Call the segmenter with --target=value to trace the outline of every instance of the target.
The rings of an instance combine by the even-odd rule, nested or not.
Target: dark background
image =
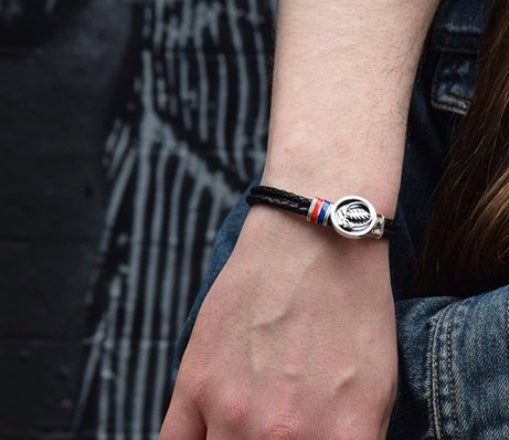
[[[275,2],[260,0],[145,0],[0,0],[0,439],[155,439],[170,395],[170,368],[175,340],[206,269],[213,239],[221,222],[264,161],[268,119]]]

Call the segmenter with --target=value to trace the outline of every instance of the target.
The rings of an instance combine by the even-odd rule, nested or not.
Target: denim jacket
[[[443,163],[459,119],[467,112],[475,87],[478,65],[478,52],[485,25],[488,2],[484,0],[446,0],[441,3],[431,27],[422,56],[413,92],[409,116],[409,123],[401,186],[396,217],[402,227],[399,236],[390,245],[391,276],[396,308],[399,357],[398,393],[387,438],[393,440],[509,440],[509,285],[465,299],[458,297],[452,292],[447,296],[408,299],[406,280],[426,216],[426,207],[443,169]],[[210,267],[187,319],[177,344],[171,380],[176,381],[179,365],[199,309],[209,289],[229,257],[250,207],[244,200],[252,186],[260,184],[261,170],[253,180],[223,223],[216,236]]]
[[[411,268],[415,261],[417,244],[422,238],[422,233],[430,211],[431,196],[443,173],[446,164],[445,159],[452,142],[459,121],[467,111],[474,92],[478,70],[479,51],[487,17],[488,0],[442,0],[432,24],[423,51],[414,87],[409,114],[408,131],[397,214],[402,228],[400,235],[391,245],[392,273],[394,295],[397,300],[413,296],[407,291]]]
[[[440,54],[433,80],[433,84],[431,104],[434,108],[458,113],[464,115],[467,110],[474,91],[477,71],[477,58],[482,36],[485,28],[487,10],[489,5],[487,0],[447,0],[442,2],[434,20],[430,33],[430,42],[429,49],[435,51]]]
[[[509,352],[508,345],[509,285],[465,299],[460,299],[450,292],[450,296],[397,300],[396,304],[400,363],[398,397],[392,416],[388,439],[431,440],[496,440],[509,439]],[[442,2],[431,28],[428,45],[424,54],[431,62],[424,74],[416,84],[412,101],[410,129],[415,128],[414,136],[409,136],[409,147],[405,159],[403,178],[407,186],[402,185],[399,203],[400,212],[410,220],[410,234],[414,240],[419,237],[418,231],[411,229],[420,223],[411,215],[419,197],[414,181],[436,185],[436,176],[422,174],[413,180],[409,175],[417,170],[415,164],[441,165],[450,145],[458,119],[467,112],[475,89],[480,44],[485,27],[489,2],[485,0],[447,0]],[[398,260],[398,246],[391,248],[391,262]],[[430,142],[431,137],[421,135],[427,131],[436,134],[436,143]],[[393,278],[398,280],[396,264],[391,267]],[[420,157],[416,150],[428,151]],[[401,292],[394,291],[402,297],[406,296]],[[395,288],[404,288],[403,282]]]

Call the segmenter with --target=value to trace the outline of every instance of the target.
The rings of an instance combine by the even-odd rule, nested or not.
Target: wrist
[[[389,272],[389,245],[388,240],[378,240],[369,238],[357,240],[353,240],[339,236],[332,228],[307,222],[305,217],[273,207],[261,205],[256,205],[251,208],[244,225],[236,247],[236,251],[250,256],[251,260],[259,261],[270,265],[270,261],[277,262],[278,270],[291,274],[297,270],[305,268],[316,275],[327,277],[345,278],[345,273],[358,278],[375,277]]]
[[[332,203],[348,195],[356,195],[367,199],[374,207],[378,214],[382,214],[389,219],[395,219],[401,176],[401,169],[391,168],[391,172],[384,173],[378,171],[371,173],[363,169],[362,160],[358,163],[346,164],[340,160],[335,161],[337,165],[336,169],[327,169],[316,162],[301,163],[293,158],[291,162],[276,162],[267,160],[261,180],[259,185],[274,187],[311,199],[317,197],[328,200]]]
[[[273,105],[269,130],[267,155],[261,185],[274,186],[311,198],[316,196],[334,201],[348,194],[355,194],[367,198],[385,217],[394,218],[400,185],[404,152],[406,139],[404,121],[396,124],[395,121],[379,124],[363,122],[360,118],[350,121],[348,116],[317,119],[313,116],[304,117],[301,107],[280,109]]]

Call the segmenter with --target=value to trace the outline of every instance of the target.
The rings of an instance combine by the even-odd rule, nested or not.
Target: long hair
[[[425,232],[418,251],[418,257],[411,290],[418,296],[443,295],[466,296],[479,293],[481,289],[493,288],[509,283],[509,2],[505,0],[492,0],[485,33],[479,54],[479,72],[474,95],[469,110],[459,125],[457,135],[448,154],[446,168],[433,196],[432,208]]]

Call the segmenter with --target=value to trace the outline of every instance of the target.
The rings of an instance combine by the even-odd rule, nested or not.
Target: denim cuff
[[[509,360],[508,339],[509,285],[466,299],[451,297],[433,297],[400,301],[396,302],[400,366],[398,398],[393,413],[388,439],[443,440],[460,440],[464,439],[489,440],[509,438]]]

